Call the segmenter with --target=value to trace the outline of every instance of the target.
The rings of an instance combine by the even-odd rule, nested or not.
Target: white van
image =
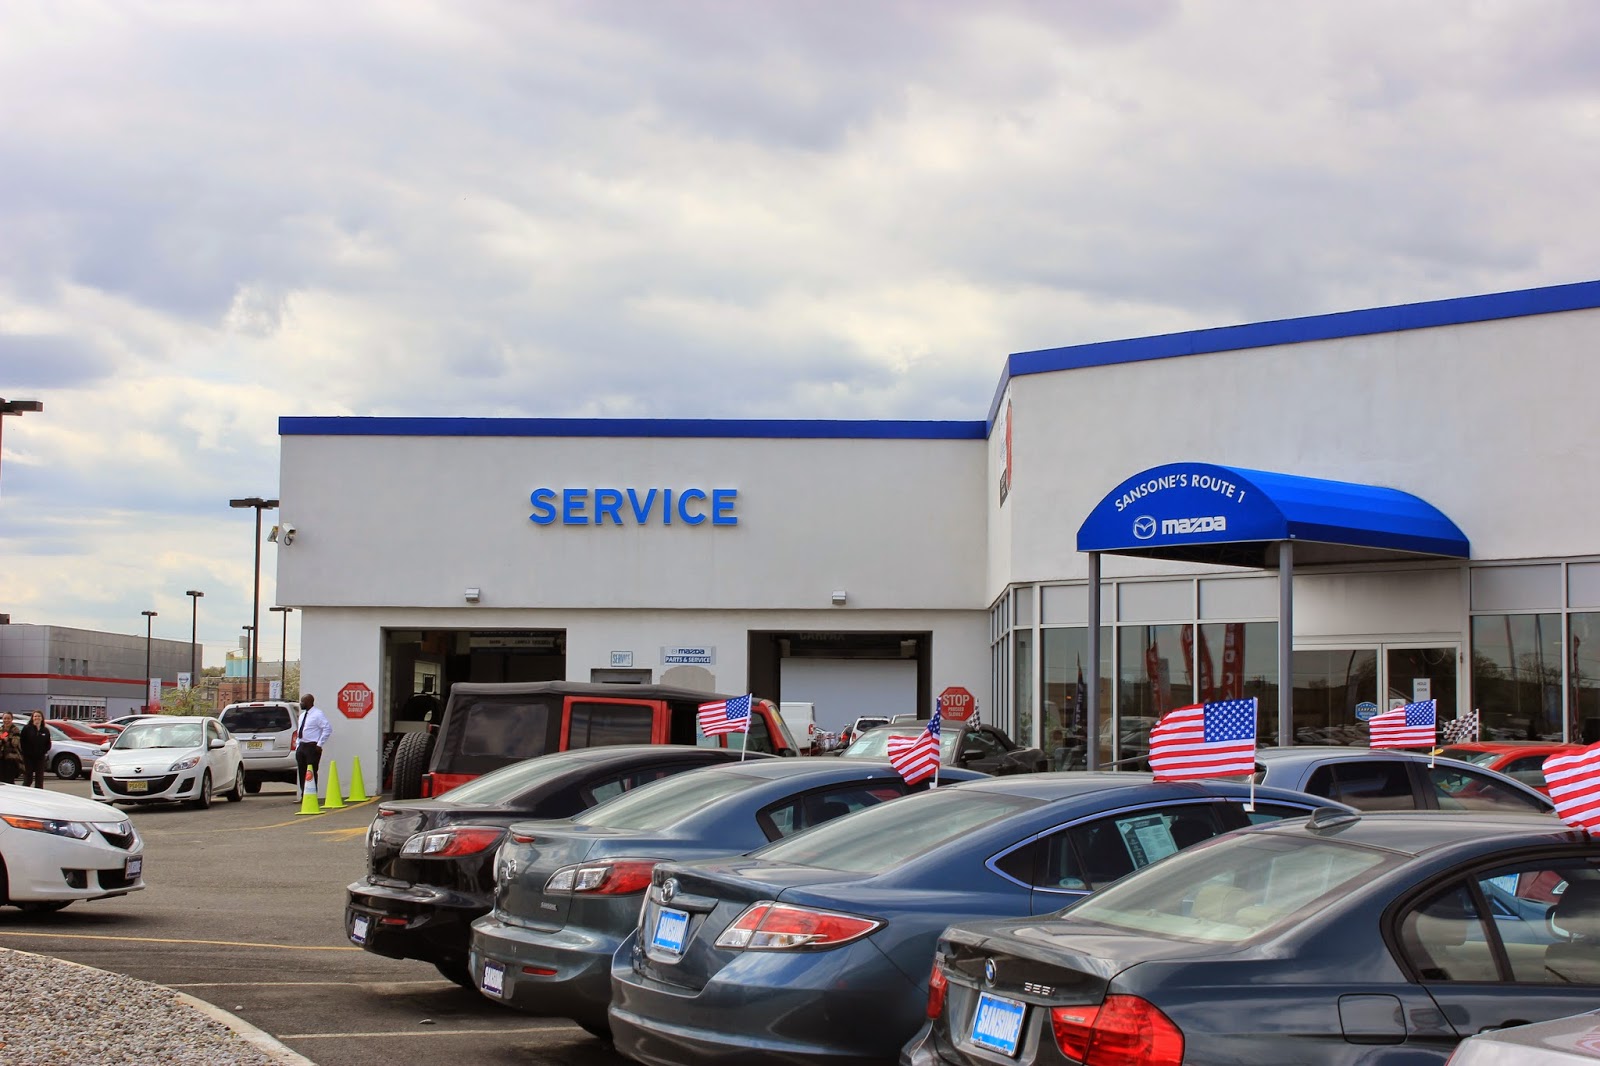
[[[819,731],[815,718],[815,705],[810,702],[782,702],[779,706],[779,712],[789,732],[807,753],[814,753]]]

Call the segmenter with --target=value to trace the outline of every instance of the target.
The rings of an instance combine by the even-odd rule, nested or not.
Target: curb
[[[282,1066],[318,1066],[313,1061],[294,1051],[273,1036],[221,1008],[183,992],[152,982],[122,974],[116,975],[169,993],[178,1002],[221,1025],[262,1054]],[[46,960],[57,965],[79,969],[98,974],[116,973],[54,956],[8,948],[5,950]]]

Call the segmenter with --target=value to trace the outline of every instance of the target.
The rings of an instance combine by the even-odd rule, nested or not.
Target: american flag
[[[941,713],[936,705],[924,730],[915,736],[891,735],[887,740],[888,759],[897,771],[908,784],[914,784],[929,778],[936,778],[940,764],[941,724]]]
[[[1436,739],[1437,701],[1431,699],[1398,707],[1374,716],[1369,722],[1370,733],[1369,748],[1433,747]]]
[[[1157,781],[1191,780],[1253,773],[1256,744],[1257,700],[1253,698],[1219,701],[1176,708],[1164,715],[1150,733],[1149,762]]]
[[[1551,799],[1555,802],[1556,813],[1564,822],[1593,834],[1600,833],[1600,743],[1573,752],[1551,755],[1544,760],[1542,766]]]
[[[702,704],[698,708],[698,722],[701,732],[708,736],[748,731],[750,726],[750,716],[753,693]]]
[[[1441,729],[1441,742],[1446,744],[1478,741],[1480,734],[1480,725],[1479,712],[1475,709],[1467,714],[1459,716],[1451,721],[1444,723]]]

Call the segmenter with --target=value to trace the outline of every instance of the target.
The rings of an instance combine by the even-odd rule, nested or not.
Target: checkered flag
[[[1480,720],[1478,709],[1470,712],[1444,724],[1442,728],[1441,742],[1446,744],[1471,742],[1479,740]]]

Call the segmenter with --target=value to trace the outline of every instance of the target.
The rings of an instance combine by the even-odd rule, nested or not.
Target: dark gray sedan
[[[888,763],[836,759],[768,760],[723,766],[664,781],[596,807],[571,820],[515,823],[496,860],[493,911],[472,924],[470,974],[489,998],[532,1014],[570,1018],[596,1035],[606,1034],[612,955],[636,924],[641,900],[656,862],[744,852],[904,794],[911,789]],[[945,770],[945,780],[974,780],[984,776],[968,770]]]
[[[1363,810],[1509,811],[1551,812],[1554,808],[1548,797],[1531,787],[1506,775],[1459,760],[1431,757],[1425,752],[1333,746],[1296,746],[1285,748],[1261,748],[1256,755],[1258,782],[1334,799]]]
[[[658,865],[631,944],[618,952],[613,970],[611,1024],[619,1052],[657,1066],[772,1063],[869,1063],[890,1061],[923,1020],[934,943],[947,924],[964,918],[1048,913],[1164,856],[1254,820],[1306,816],[1319,802],[1297,793],[1261,787],[1249,812],[1249,786],[1232,782],[1154,783],[1147,774],[1021,774],[948,787],[863,811],[743,857]]]
[[[1111,1061],[1158,1066],[1439,1066],[1460,1039],[1482,1031],[1573,1014],[1600,1000],[1600,842],[1547,816],[1473,813],[1454,815],[1390,812],[1332,816],[1319,812],[1308,820],[1256,827],[1196,846],[1046,919],[957,923],[940,940],[928,1005],[929,1022],[901,1053],[904,1066]]]

